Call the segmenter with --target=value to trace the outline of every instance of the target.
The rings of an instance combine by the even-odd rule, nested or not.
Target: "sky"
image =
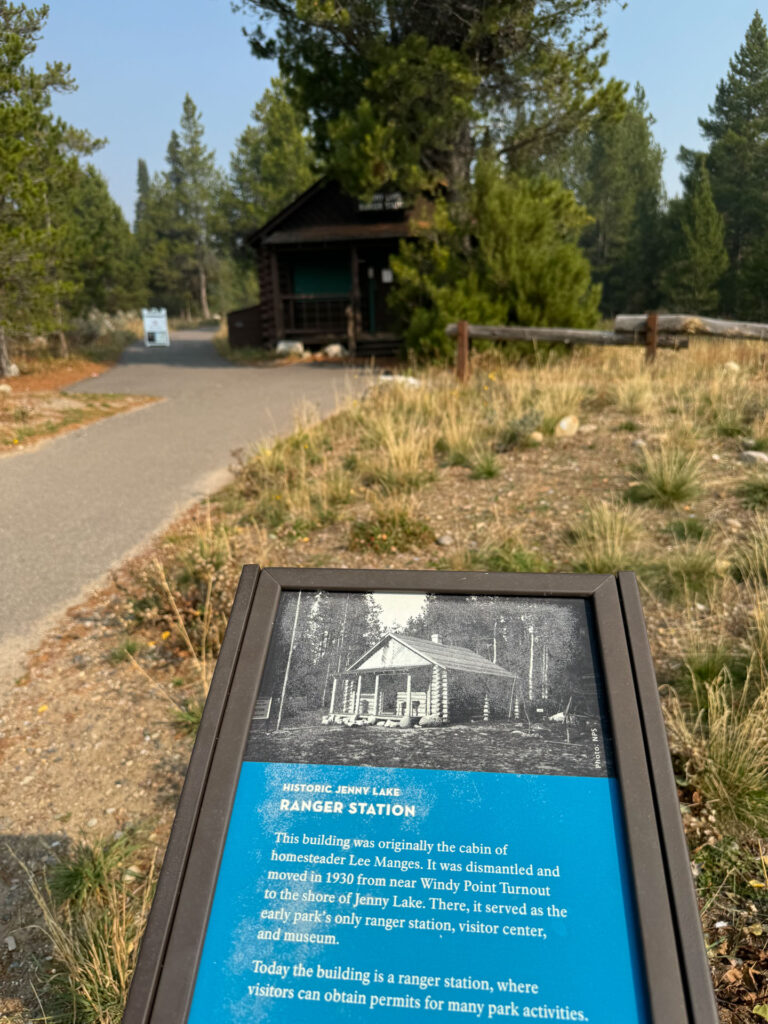
[[[55,110],[68,122],[110,141],[92,160],[108,180],[111,193],[133,220],[137,160],[144,157],[151,172],[162,169],[170,131],[178,126],[184,95],[188,92],[202,113],[207,144],[216,151],[218,163],[226,168],[237,137],[248,124],[250,112],[277,69],[273,64],[255,60],[241,31],[247,17],[232,12],[229,0],[136,0],[114,3],[103,0],[49,0],[50,16],[35,61],[60,60],[70,63],[79,88],[76,93],[55,98]],[[624,9],[616,2],[607,12],[610,57],[607,73],[632,83],[642,83],[656,122],[656,137],[666,151],[664,178],[670,196],[679,192],[679,168],[675,158],[680,146],[700,146],[697,118],[705,115],[731,57],[742,41],[756,7],[768,21],[768,2],[756,4],[756,0],[630,0]]]
[[[424,594],[375,592],[371,596],[373,601],[378,607],[382,624],[385,630],[395,632],[404,628],[410,619],[420,615],[423,610],[426,599]]]

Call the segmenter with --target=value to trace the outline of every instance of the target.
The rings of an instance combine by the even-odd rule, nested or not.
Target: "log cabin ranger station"
[[[276,674],[256,701],[253,717],[253,727],[271,730],[287,724],[401,725],[405,722],[438,725],[463,722],[518,721],[537,703],[539,712],[551,709],[541,696],[546,683],[541,680],[524,679],[469,649],[440,643],[436,634],[430,640],[388,632],[371,648],[345,669],[317,679],[316,697],[292,692],[290,671],[282,678]],[[534,686],[537,698],[531,704],[526,691]]]
[[[367,201],[348,196],[334,180],[322,178],[245,240],[256,252],[260,290],[259,305],[229,313],[230,345],[273,347],[280,339],[300,340],[308,347],[319,347],[329,342],[341,342],[360,356],[392,353],[400,343],[386,299],[393,280],[388,257],[397,252],[400,240],[412,236],[411,217],[415,211],[406,209],[402,195],[394,190],[378,192]]]
[[[493,710],[498,715],[504,712],[514,687],[514,676],[503,667],[466,648],[441,644],[436,634],[429,640],[389,633],[341,674],[333,677],[328,719],[333,721],[338,714],[367,718],[369,723],[428,718],[445,723],[450,721],[480,719],[488,721]]]

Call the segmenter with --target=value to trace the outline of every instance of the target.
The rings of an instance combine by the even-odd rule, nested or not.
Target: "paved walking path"
[[[297,411],[308,402],[325,414],[350,390],[360,388],[360,375],[329,363],[259,368],[237,368],[220,358],[211,342],[212,331],[174,331],[171,348],[130,347],[119,364],[98,378],[75,385],[73,391],[155,394],[164,400],[87,426],[30,450],[0,459],[0,693],[22,671],[24,652],[40,640],[64,609],[83,597],[106,573],[192,502],[227,482],[233,451],[290,429]]]

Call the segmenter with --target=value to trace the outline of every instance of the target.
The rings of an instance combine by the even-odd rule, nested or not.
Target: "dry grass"
[[[639,547],[643,528],[642,519],[637,511],[613,499],[595,501],[588,504],[570,532],[572,565],[576,571],[594,573],[614,573],[621,570],[638,568]]]
[[[539,414],[539,429],[545,434],[553,434],[557,423],[566,415],[579,413],[591,389],[582,375],[568,373],[568,365],[557,364],[555,367],[543,369],[537,372],[534,383],[533,396],[533,403]]]
[[[82,842],[54,868],[49,881],[40,886],[28,871],[28,881],[53,952],[54,972],[40,996],[45,1006],[43,1020],[48,1024],[120,1024],[140,941],[154,890],[156,850],[129,838],[90,845]]]
[[[753,587],[756,593],[760,593],[763,585],[768,584],[768,517],[759,514],[754,517],[751,528],[738,546],[734,560],[735,569],[742,579]]]
[[[677,444],[666,443],[655,449],[647,448],[643,450],[641,460],[635,469],[635,479],[637,486],[629,493],[634,501],[649,501],[665,508],[693,500],[700,493],[702,476],[702,459],[700,454]]]
[[[455,400],[445,402],[437,433],[436,448],[446,465],[457,466],[466,466],[470,465],[482,422],[479,411],[475,406],[465,411]]]
[[[654,393],[651,379],[649,373],[641,373],[618,379],[612,387],[612,399],[617,409],[622,413],[628,416],[642,416],[648,414],[654,407]]]
[[[376,484],[382,492],[415,491],[434,478],[434,451],[435,443],[434,432],[425,426],[392,420],[381,420],[371,427],[372,442],[370,447],[375,449],[375,454],[371,454],[361,463],[361,478],[364,485]]]
[[[705,797],[718,818],[720,826],[739,838],[763,837],[768,831],[768,689],[762,676],[765,666],[757,665],[752,670],[743,686],[736,685],[726,669],[715,678],[703,682],[693,679],[693,706],[684,704],[675,692],[670,695],[667,705],[667,718],[672,744],[686,757],[686,774]]]
[[[768,826],[765,797],[768,790],[768,518],[746,508],[738,493],[751,476],[737,460],[742,432],[768,439],[768,346],[694,345],[687,353],[661,352],[650,370],[637,352],[578,351],[571,359],[537,366],[509,365],[483,357],[469,385],[460,389],[450,374],[427,372],[414,387],[393,383],[377,386],[321,424],[306,416],[291,435],[244,458],[235,483],[179,535],[168,539],[159,565],[144,567],[131,596],[138,639],[163,630],[188,669],[180,695],[193,728],[242,561],[270,561],[269,551],[283,564],[340,564],[386,568],[437,567],[499,571],[579,570],[599,573],[635,568],[643,581],[650,635],[661,677],[676,684],[666,695],[670,739],[681,790],[693,809],[685,816],[689,832],[700,806],[714,813],[711,849],[727,851],[707,864],[707,881],[719,894],[719,914],[734,843],[745,865]],[[533,428],[552,433],[557,420],[570,413],[589,421],[595,432],[526,448],[524,440]],[[116,892],[110,913],[126,938],[111,937],[118,950],[132,945],[132,919]],[[629,416],[648,445],[638,466],[625,423]],[[737,892],[727,897],[747,921],[761,893],[753,890],[750,903]],[[80,960],[99,959],[82,944],[66,968],[77,979]],[[130,655],[150,676],[146,643]],[[60,942],[69,941],[72,923],[62,911]],[[436,548],[433,537],[452,534],[454,542]],[[743,367],[737,372],[723,369],[729,359]],[[641,510],[626,498],[644,498]]]

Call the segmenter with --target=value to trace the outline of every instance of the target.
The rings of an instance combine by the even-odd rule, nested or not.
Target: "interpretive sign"
[[[141,309],[144,332],[144,346],[170,346],[170,339],[166,308],[153,308],[149,309]]]
[[[126,1010],[125,1024],[262,1022],[526,1020],[632,1024],[716,1024],[717,1019],[674,784],[634,575],[596,576],[275,570],[245,568],[206,706]]]

